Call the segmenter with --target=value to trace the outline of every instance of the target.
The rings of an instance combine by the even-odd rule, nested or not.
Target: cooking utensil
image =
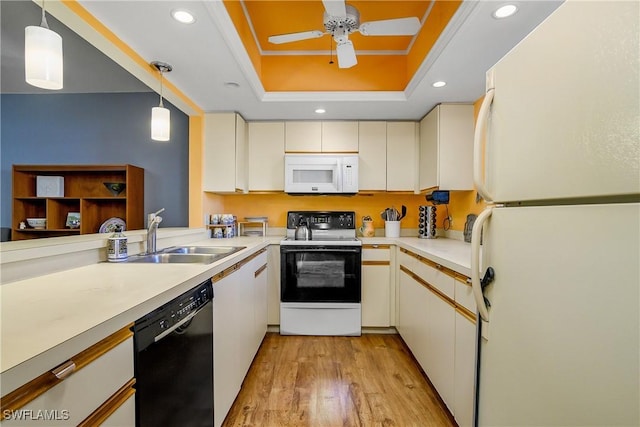
[[[401,215],[399,219],[400,220],[406,216],[407,209],[405,205],[402,205],[401,210]]]

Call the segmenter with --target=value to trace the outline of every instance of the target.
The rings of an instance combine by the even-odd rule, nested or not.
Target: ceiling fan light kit
[[[317,30],[270,36],[268,39],[270,43],[279,44],[318,38],[330,33],[337,44],[336,50],[339,68],[350,68],[357,64],[357,59],[354,44],[348,39],[348,35],[358,31],[364,36],[411,36],[417,34],[421,26],[420,20],[416,17],[401,18],[366,22],[361,24],[359,11],[354,7],[345,3],[344,0],[323,0],[325,11],[323,17],[325,32]]]

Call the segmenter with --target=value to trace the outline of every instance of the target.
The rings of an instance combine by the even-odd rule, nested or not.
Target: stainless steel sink
[[[165,249],[163,252],[167,253],[184,254],[202,254],[221,255],[226,256],[232,254],[241,250],[246,248],[245,247],[233,246],[221,246],[217,247],[211,246],[179,246]]]
[[[131,263],[190,263],[209,264],[220,258],[214,255],[200,254],[190,254],[168,253],[159,253],[153,254],[135,255],[128,258],[126,262]]]
[[[245,248],[236,246],[224,247],[188,246],[179,246],[165,249],[159,253],[153,254],[142,254],[129,257],[126,262],[131,263],[186,263],[209,264],[224,258]]]

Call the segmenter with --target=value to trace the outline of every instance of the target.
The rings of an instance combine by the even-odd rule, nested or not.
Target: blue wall
[[[0,154],[1,170],[0,227],[11,227],[11,169],[13,164],[132,164],[145,169],[145,212],[152,212],[164,207],[162,227],[188,226],[188,116],[165,101],[165,106],[171,110],[171,141],[163,143],[152,141],[150,137],[151,108],[158,105],[159,97],[155,92],[143,93],[57,94],[18,95],[6,94],[0,96],[1,137]]]

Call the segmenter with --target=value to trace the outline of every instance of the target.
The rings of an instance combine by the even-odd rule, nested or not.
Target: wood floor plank
[[[293,426],[329,427],[340,426],[350,427],[389,426],[411,427],[416,426],[454,426],[455,424],[410,354],[399,336],[391,334],[366,334],[360,337],[281,336],[274,333],[268,333],[244,381],[242,388],[223,425],[227,427],[236,426],[276,427]]]

